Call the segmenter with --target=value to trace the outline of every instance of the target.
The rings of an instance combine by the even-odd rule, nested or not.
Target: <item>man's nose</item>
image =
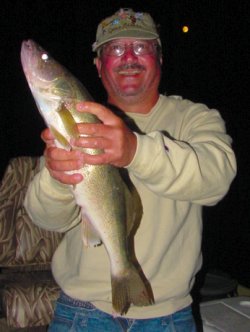
[[[122,60],[127,61],[125,62],[137,60],[138,57],[137,56],[134,52],[132,45],[128,46],[130,47],[126,47],[126,48],[123,55],[122,56]]]

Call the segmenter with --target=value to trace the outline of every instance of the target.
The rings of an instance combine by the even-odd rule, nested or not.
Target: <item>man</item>
[[[190,307],[192,301],[190,291],[194,282],[195,275],[201,266],[202,205],[215,205],[227,192],[236,172],[235,156],[231,148],[231,139],[225,132],[224,122],[216,110],[209,110],[204,104],[196,104],[178,97],[168,97],[159,94],[158,88],[160,80],[162,59],[160,38],[150,14],[144,13],[137,13],[130,9],[121,9],[99,24],[93,50],[98,53],[95,62],[98,73],[107,92],[108,107],[92,102],[82,102],[77,105],[79,112],[89,112],[97,115],[103,124],[79,124],[78,128],[82,136],[73,142],[74,146],[103,149],[103,153],[98,155],[90,155],[77,151],[66,151],[55,147],[53,134],[47,129],[41,135],[46,144],[45,155],[45,165],[29,187],[25,203],[26,208],[36,224],[48,229],[65,232],[65,236],[54,256],[52,264],[53,273],[63,292],[57,302],[54,319],[51,324],[50,331],[137,331],[196,331]],[[112,310],[110,284],[110,277],[107,271],[106,252],[98,247],[93,250],[84,249],[80,235],[81,214],[67,185],[76,184],[84,180],[80,174],[69,174],[65,171],[80,169],[85,164],[108,164],[127,169],[130,178],[140,194],[143,207],[143,216],[135,237],[135,250],[137,258],[152,288],[155,304],[142,307],[132,305],[125,316],[113,317]],[[137,131],[110,110],[110,107],[118,109],[137,125]]]

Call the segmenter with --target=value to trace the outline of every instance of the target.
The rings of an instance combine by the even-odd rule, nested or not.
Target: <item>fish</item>
[[[134,235],[139,226],[143,211],[140,197],[134,186],[127,184],[117,167],[110,165],[91,165],[85,164],[80,170],[72,171],[83,174],[83,180],[78,184],[70,187],[77,203],[81,207],[83,238],[84,245],[94,247],[103,244],[107,253],[110,265],[112,304],[115,314],[122,315],[126,314],[132,304],[136,306],[146,306],[155,303],[151,287],[130,247],[130,236]],[[76,110],[76,103],[80,101],[89,101],[93,99],[81,82],[64,66],[58,62],[34,40],[22,40],[21,51],[21,64],[28,84],[38,109],[47,126],[51,129],[55,138],[55,142],[58,147],[70,150],[76,149],[71,143],[71,138],[79,138],[77,123],[97,123],[101,121],[94,115],[86,112],[82,113]],[[101,149],[82,148],[83,153],[95,154],[103,153]]]

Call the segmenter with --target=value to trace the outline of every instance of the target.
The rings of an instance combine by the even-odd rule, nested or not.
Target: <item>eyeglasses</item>
[[[114,56],[119,57],[123,55],[127,49],[131,49],[135,55],[139,56],[146,55],[155,54],[159,46],[158,43],[154,42],[144,41],[135,41],[135,42],[128,44],[123,43],[119,42],[111,42],[104,45],[102,49],[102,54],[110,56]]]

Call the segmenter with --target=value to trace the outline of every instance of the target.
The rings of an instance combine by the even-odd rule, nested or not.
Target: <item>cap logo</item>
[[[117,30],[126,29],[126,27],[131,27],[135,26],[138,27],[142,27],[143,25],[143,13],[141,12],[134,13],[129,10],[123,9],[122,9],[116,14],[119,16],[111,20],[112,21],[108,20],[107,19],[101,22],[103,36],[107,33],[112,33]]]

